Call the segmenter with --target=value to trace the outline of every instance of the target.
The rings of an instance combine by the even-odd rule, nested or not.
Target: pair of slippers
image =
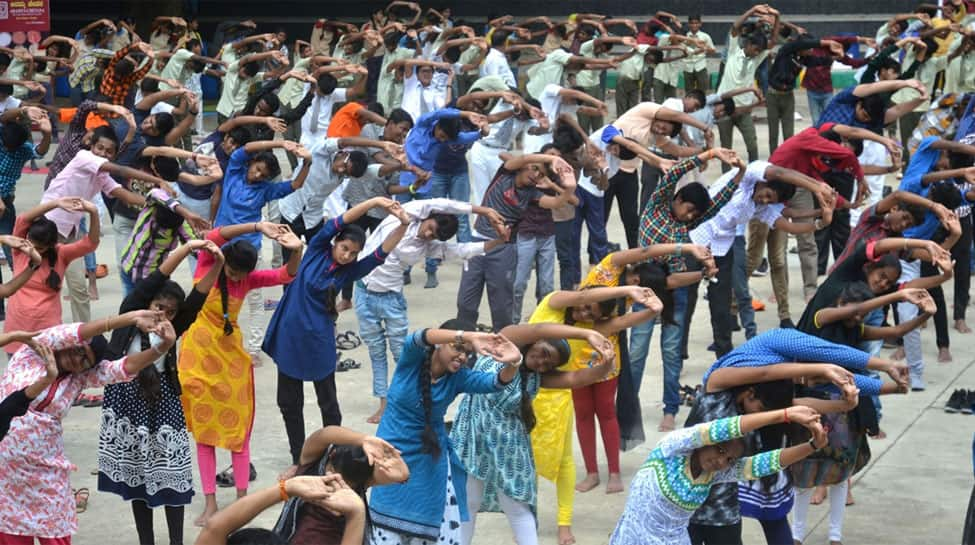
[[[362,345],[362,340],[354,331],[345,331],[336,335],[336,347],[342,350],[352,350]],[[336,372],[344,372],[355,369],[359,369],[361,365],[360,363],[351,358],[342,359],[342,354],[340,351],[337,355],[338,363],[336,367]]]
[[[232,465],[217,475],[216,480],[217,485],[222,488],[229,488],[235,486]],[[252,463],[249,466],[249,482],[254,482],[257,477],[256,469]]]
[[[99,394],[82,394],[74,401],[73,406],[96,407],[102,406],[103,402],[103,395]]]

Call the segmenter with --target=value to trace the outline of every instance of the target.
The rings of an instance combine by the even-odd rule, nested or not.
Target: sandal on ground
[[[80,514],[85,512],[87,508],[90,495],[89,489],[84,487],[73,491],[73,495],[75,499],[76,507],[76,512]]]
[[[219,487],[226,488],[234,487],[235,485],[232,465],[216,476],[216,482]],[[256,469],[252,463],[249,466],[249,482],[255,481],[257,477]]]
[[[347,331],[336,336],[336,347],[342,350],[351,350],[356,348],[362,344],[361,338],[353,331]]]
[[[350,358],[348,358],[340,361],[337,366],[336,371],[339,372],[345,372],[353,369],[357,369],[361,368],[361,364]]]

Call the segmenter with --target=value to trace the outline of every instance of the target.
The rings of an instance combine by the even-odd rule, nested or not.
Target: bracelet
[[[256,221],[254,224],[254,231],[252,232],[258,232],[258,224]]]
[[[39,262],[37,263],[30,263],[29,266],[30,270],[35,271],[36,271],[41,267],[41,263]]]
[[[681,256],[682,254],[682,250],[683,244],[681,243],[677,243],[676,246],[676,254],[677,256]]]
[[[462,330],[457,330],[455,333],[455,343],[458,344],[462,344],[463,342],[463,337],[464,331]]]
[[[286,480],[279,480],[278,483],[279,492],[281,501],[286,501],[290,498],[286,490]]]
[[[415,195],[416,193],[416,188],[414,184],[410,184],[408,187],[409,192],[411,195]]]
[[[816,230],[820,230],[824,227],[821,218],[816,218],[813,223],[814,227]]]
[[[783,411],[784,422],[785,424],[789,424],[790,422],[787,411],[788,410],[784,408]]]
[[[814,438],[812,438],[806,443],[813,449],[813,453],[814,452],[820,451],[819,450],[818,446],[817,448],[814,442]]]
[[[106,317],[105,322],[105,332],[107,333],[111,331],[110,322],[111,324],[111,319],[110,317]]]

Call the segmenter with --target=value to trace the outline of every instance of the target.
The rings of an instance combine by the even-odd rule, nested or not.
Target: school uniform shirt
[[[347,89],[336,88],[331,94],[324,96],[315,92],[308,109],[301,118],[301,134],[300,143],[307,148],[311,149],[315,147],[322,138],[326,136],[332,117],[333,105],[347,101]],[[305,87],[306,94],[311,88],[311,84],[307,83]]]
[[[716,119],[714,115],[714,106],[722,101],[720,93],[707,95],[704,107],[696,111],[689,114],[689,115],[709,128],[713,127]],[[684,129],[688,137],[693,145],[703,147],[706,143],[704,132],[697,128],[689,125],[684,125]]]
[[[676,87],[679,81],[681,65],[680,61],[673,61],[669,62],[662,62],[657,65],[654,71],[653,79],[674,87]],[[658,45],[660,47],[670,46],[670,35],[666,34],[659,38]],[[664,50],[662,58],[667,59],[677,56],[679,52],[671,50]]]
[[[7,96],[4,100],[0,101],[0,114],[1,114],[10,109],[19,108],[21,105],[21,100],[13,96]]]
[[[724,257],[733,245],[738,225],[746,224],[754,218],[773,228],[775,222],[781,215],[786,205],[780,203],[761,205],[756,204],[753,199],[755,184],[765,179],[765,172],[772,164],[765,161],[756,161],[749,164],[744,175],[730,201],[718,211],[716,215],[690,232],[690,238],[696,244],[708,246],[716,257]],[[723,175],[710,186],[709,192],[714,200],[737,174],[737,169],[733,169]]]
[[[249,161],[252,157],[242,145],[231,156],[224,174],[220,204],[213,222],[215,228],[235,224],[258,222],[262,220],[262,209],[268,202],[285,197],[293,192],[290,181],[277,182],[261,181],[250,183],[246,180]],[[260,232],[243,234],[238,238],[248,241],[259,250],[263,236]]]
[[[576,85],[585,88],[592,88],[600,85],[600,75],[601,71],[597,70],[579,70],[576,75]],[[589,58],[605,58],[605,54],[596,55],[595,50],[595,40],[589,40],[581,45],[579,51],[579,55]]]
[[[729,36],[725,68],[717,90],[718,95],[743,87],[750,87],[754,85],[756,69],[769,55],[768,49],[751,58],[747,58],[740,44],[740,37]],[[755,103],[756,99],[752,93],[745,93],[733,97],[737,107],[749,106]]]
[[[258,72],[254,77],[248,78],[241,77],[239,70],[241,67],[238,61],[235,60],[229,64],[223,79],[224,86],[215,111],[226,117],[230,117],[235,113],[242,110],[247,102],[250,88],[253,84],[258,83],[263,80],[264,72]]]
[[[292,109],[296,108],[307,93],[306,88],[306,83],[300,79],[296,78],[290,78],[283,83],[279,91],[278,97],[281,105]],[[297,61],[291,70],[307,74],[311,61],[311,56]]]
[[[517,82],[509,65],[508,60],[504,53],[495,48],[491,48],[486,55],[479,68],[479,75],[482,77],[494,75],[502,78],[508,87],[517,87]]]
[[[334,261],[332,255],[332,240],[346,225],[341,215],[328,221],[310,241],[293,282],[289,286],[270,320],[262,348],[277,364],[279,372],[289,377],[304,381],[319,381],[334,373],[336,361],[335,335],[334,331],[335,317],[329,314],[326,303],[329,292],[337,293],[342,287],[363,277],[384,261],[387,255],[381,246],[357,261],[343,266]],[[310,352],[324,357],[308,358]]]
[[[409,113],[415,120],[424,114],[446,107],[447,89],[437,84],[437,78],[433,78],[428,86],[424,86],[418,79],[415,72],[404,80],[401,108]]]
[[[523,149],[530,153],[537,153],[546,143],[551,143],[553,139],[552,130],[555,126],[559,117],[563,113],[575,115],[579,107],[574,101],[570,104],[565,104],[559,94],[564,87],[553,83],[545,86],[541,93],[537,98],[549,124],[549,131],[540,135],[525,134],[523,141]],[[538,123],[532,119],[528,127],[538,127]]]
[[[403,209],[411,220],[401,240],[385,259],[384,263],[374,269],[361,280],[369,291],[378,293],[395,292],[403,292],[403,271],[427,258],[446,260],[465,260],[484,254],[484,242],[458,243],[453,241],[425,240],[419,237],[420,224],[434,213],[439,213],[455,215],[469,215],[472,211],[472,204],[441,198],[409,201],[403,204]],[[395,216],[389,216],[370,234],[361,253],[368,256],[379,247],[401,223]]]
[[[714,48],[714,44],[711,36],[707,33],[702,31],[694,32],[689,32],[685,35],[689,38],[703,40],[705,44],[705,48],[698,48],[695,46],[689,46],[689,51],[687,57],[682,60],[683,68],[684,72],[696,72],[707,69],[707,59],[705,51],[709,48]]]
[[[531,97],[538,99],[547,85],[552,84],[561,84],[566,63],[567,65],[573,54],[561,49],[557,49],[549,53],[542,62],[529,67],[527,73],[529,80],[525,87]]]
[[[604,126],[592,134],[589,138],[590,145],[592,145],[603,151],[607,162],[607,168],[605,174],[608,179],[616,175],[621,169],[622,163],[618,156],[606,152],[608,144],[603,141],[603,136],[607,126]],[[593,182],[590,176],[580,173],[578,180],[578,186],[594,196],[599,197],[604,196],[604,190],[598,188]]]
[[[396,74],[387,70],[388,66],[397,60],[403,60],[413,58],[415,53],[412,49],[398,47],[392,51],[385,50],[382,59],[381,70],[378,77],[377,92],[377,100],[383,107],[385,112],[389,112],[400,105],[402,94],[402,83],[395,81]]]
[[[947,55],[933,56],[920,63],[913,76],[922,82],[930,95],[933,91],[938,74],[947,68]],[[920,96],[916,90],[909,88],[905,88],[897,91],[891,97],[891,101],[897,104],[912,100]],[[915,48],[912,47],[907,51],[901,66],[910,66],[917,61]],[[925,100],[912,111],[917,112],[923,112],[927,110],[931,100]]]
[[[313,150],[312,164],[305,182],[301,188],[282,198],[279,204],[279,210],[283,219],[289,222],[294,222],[298,216],[302,216],[306,230],[314,227],[322,221],[324,214],[324,205],[326,198],[342,183],[342,177],[336,176],[332,169],[332,165],[335,155],[340,151],[338,138],[327,138]],[[295,172],[299,172],[303,165],[299,165]]]
[[[516,235],[515,230],[529,204],[536,202],[543,196],[542,192],[534,186],[524,188],[516,187],[516,172],[507,170],[502,166],[496,174],[485,194],[482,206],[493,209],[499,213],[507,225],[512,228],[512,236]],[[474,225],[474,230],[478,237],[488,240],[498,238],[498,233],[488,219],[483,216],[478,216]]]
[[[187,64],[190,59],[195,55],[190,50],[181,48],[174,52],[161,72],[160,77],[166,79],[173,79],[183,83],[187,82],[194,72]],[[171,88],[166,82],[159,81],[159,90],[165,90]]]
[[[53,201],[66,197],[76,197],[91,201],[99,193],[109,195],[121,186],[106,172],[99,171],[100,167],[108,160],[97,156],[88,150],[80,150],[77,154],[52,181],[41,197],[41,203]],[[44,215],[56,224],[60,235],[66,238],[71,236],[76,230],[83,218],[88,216],[86,212],[67,211],[60,208],[54,208]]]
[[[646,68],[646,63],[645,56],[651,46],[647,44],[639,44],[636,48],[636,52],[631,56],[620,63],[618,69],[618,78],[634,81],[640,81]]]

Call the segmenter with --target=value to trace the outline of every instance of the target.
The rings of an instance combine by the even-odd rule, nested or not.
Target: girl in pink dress
[[[48,372],[45,354],[54,359],[58,370],[58,377],[32,401],[26,416],[13,420],[7,435],[0,444],[0,488],[6,492],[0,500],[0,545],[16,545],[31,543],[37,537],[42,545],[68,545],[77,527],[76,512],[70,485],[70,472],[76,469],[64,456],[61,422],[82,390],[130,380],[174,345],[175,335],[169,322],[163,320],[161,312],[143,310],[89,322],[54,326],[39,333],[10,332],[8,340],[25,343],[12,357],[5,373],[0,378],[0,399],[32,385]],[[103,361],[101,356],[107,347],[107,341],[100,334],[129,325],[155,333],[162,340],[159,344],[137,354],[114,361]]]

